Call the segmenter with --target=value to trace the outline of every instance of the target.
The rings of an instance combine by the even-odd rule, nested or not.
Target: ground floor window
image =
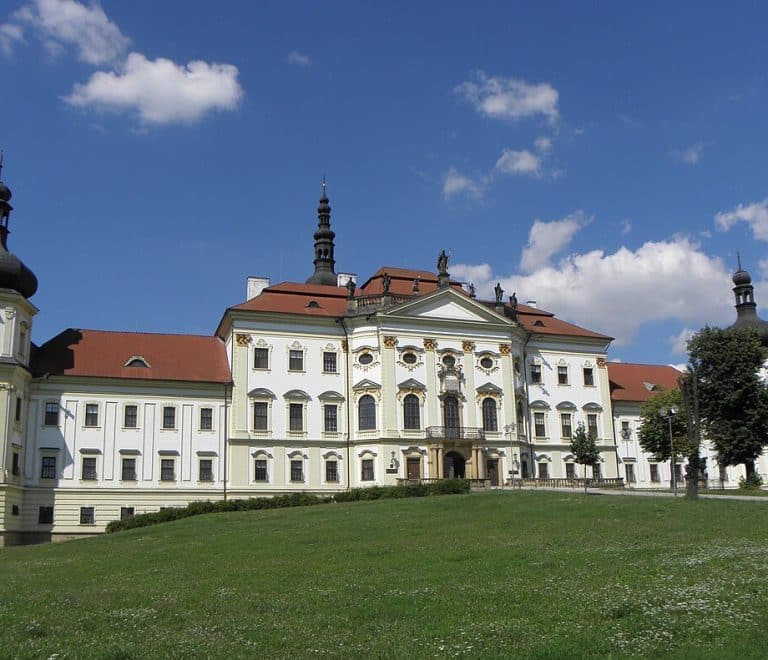
[[[338,462],[335,460],[327,460],[325,463],[325,481],[329,483],[336,483],[339,481],[338,472]]]
[[[676,463],[675,466],[675,479],[677,483],[678,483],[682,482],[683,478],[682,473],[682,466],[680,463]]]
[[[660,478],[659,473],[658,464],[653,463],[649,464],[650,477],[650,481],[656,483],[660,482]]]
[[[95,523],[95,514],[94,507],[80,507],[80,525],[91,525]]]
[[[635,475],[634,464],[629,463],[625,463],[625,475],[627,483],[635,483],[636,479],[635,480]]]
[[[593,479],[598,480],[602,478],[601,472],[601,468],[600,464],[594,464],[592,467]]]
[[[199,482],[213,482],[212,459],[201,459],[199,463]]]
[[[124,481],[136,481],[136,458],[123,458],[122,461],[121,479]]]
[[[304,482],[303,471],[303,460],[290,460],[290,482]]]
[[[538,475],[540,479],[545,479],[549,478],[548,469],[548,464],[544,462],[538,464]]]
[[[371,459],[363,459],[361,465],[361,481],[374,481],[374,461]]]
[[[254,480],[258,482],[267,482],[268,480],[267,459],[254,459]]]
[[[575,478],[576,474],[575,473],[575,464],[573,463],[566,463],[565,467],[566,469],[566,478],[571,479]]]
[[[728,480],[727,468],[723,465],[719,465],[719,478],[721,482],[727,482]]]
[[[54,506],[41,506],[39,508],[38,523],[43,524],[52,524],[54,515]]]
[[[175,459],[161,459],[161,481],[166,481],[171,482],[176,480],[175,473]]]
[[[120,514],[120,519],[123,520],[130,518],[134,516],[134,507],[121,507]]]

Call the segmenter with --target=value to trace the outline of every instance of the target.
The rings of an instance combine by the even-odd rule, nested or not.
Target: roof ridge
[[[107,330],[88,328],[68,327],[58,334],[69,331],[82,332],[113,334],[124,334],[161,336],[178,337],[192,337],[208,339],[219,339],[221,338],[214,334],[209,335],[182,333],[160,332],[125,330]]]

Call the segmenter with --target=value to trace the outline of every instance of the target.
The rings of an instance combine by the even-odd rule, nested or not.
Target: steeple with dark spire
[[[318,228],[314,234],[314,274],[305,281],[309,284],[315,284],[337,286],[337,276],[335,272],[334,245],[335,234],[330,227],[330,217],[331,209],[326,191],[326,181],[323,177],[322,188],[322,195],[319,201],[318,212]]]
[[[0,288],[11,289],[16,291],[26,298],[31,297],[37,290],[38,285],[36,275],[14,255],[8,252],[7,240],[9,232],[9,218],[13,208],[9,202],[12,196],[11,190],[2,182],[2,176],[3,156],[0,152]]]
[[[734,286],[733,291],[735,295],[737,318],[732,327],[736,328],[747,327],[755,328],[764,346],[768,346],[768,323],[757,316],[754,295],[754,290],[749,273],[742,268],[740,257],[737,252],[738,264],[738,269],[733,275],[732,279]]]

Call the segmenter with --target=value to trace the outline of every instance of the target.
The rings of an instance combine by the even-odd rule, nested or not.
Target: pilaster
[[[475,373],[474,367],[475,357],[474,353],[475,349],[475,342],[465,340],[462,342],[463,356],[463,365],[465,392],[467,403],[465,410],[466,417],[465,426],[470,427],[477,427],[482,425],[477,423],[477,411],[478,407],[476,398]]]

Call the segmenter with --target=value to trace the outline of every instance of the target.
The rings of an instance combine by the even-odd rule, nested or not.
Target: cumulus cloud
[[[571,241],[576,233],[591,220],[579,211],[560,220],[548,222],[539,220],[535,220],[529,232],[528,243],[522,252],[520,267],[523,272],[531,272],[549,264],[551,258],[565,248]]]
[[[37,33],[49,52],[56,54],[68,47],[76,48],[79,59],[89,64],[99,65],[116,61],[125,53],[130,41],[108,17],[98,3],[87,6],[74,0],[34,0],[14,13],[12,19],[14,24],[31,26]]]
[[[138,53],[131,53],[117,72],[95,72],[85,84],[75,84],[71,94],[63,99],[69,104],[76,107],[115,111],[135,111],[143,124],[191,123],[198,120],[207,113],[216,110],[234,110],[244,94],[238,80],[238,69],[232,65],[193,61],[184,66],[163,58],[150,60]]]
[[[542,116],[551,122],[558,120],[558,110],[557,106],[559,95],[556,89],[548,83],[532,84],[520,79],[487,76],[483,71],[478,71],[474,79],[462,83],[453,90],[472,104],[480,114],[496,119],[517,120],[530,117]]]
[[[734,225],[739,222],[744,222],[748,224],[752,231],[754,238],[761,241],[768,241],[768,197],[760,202],[756,202],[746,205],[740,204],[729,211],[719,212],[715,215],[715,222],[718,228],[723,231],[727,231]]]
[[[485,188],[485,183],[481,180],[476,180],[461,174],[453,167],[445,175],[443,181],[443,197],[447,200],[459,194],[465,194],[478,199],[483,196]]]
[[[696,331],[688,327],[684,327],[679,334],[670,337],[669,339],[671,346],[671,353],[675,355],[683,355],[687,354],[687,343],[692,338]]]
[[[517,150],[505,149],[495,165],[495,169],[500,172],[508,174],[524,174],[528,175],[539,176],[542,160],[539,156],[528,150]]]
[[[311,63],[309,56],[303,54],[298,51],[294,50],[288,54],[287,60],[289,64],[293,64],[304,67],[309,66]]]
[[[703,253],[697,244],[683,237],[668,241],[647,242],[634,251],[623,246],[612,254],[599,250],[566,256],[556,266],[546,265],[524,275],[503,275],[496,273],[486,264],[477,265],[457,264],[451,268],[452,275],[462,277],[465,272],[490,275],[484,279],[474,276],[478,294],[490,298],[495,281],[499,281],[505,290],[516,291],[520,300],[536,299],[541,307],[556,312],[558,317],[615,337],[617,346],[630,344],[642,324],[673,320],[690,327],[699,327],[707,323],[724,325],[729,323],[733,313],[729,287],[729,271],[721,260]]]
[[[21,26],[13,23],[6,23],[4,24],[0,24],[0,49],[7,57],[11,54],[15,45],[16,44],[24,41],[23,30]]]
[[[535,148],[541,153],[546,153],[551,149],[552,145],[552,141],[549,137],[541,136],[535,139],[534,144]]]

